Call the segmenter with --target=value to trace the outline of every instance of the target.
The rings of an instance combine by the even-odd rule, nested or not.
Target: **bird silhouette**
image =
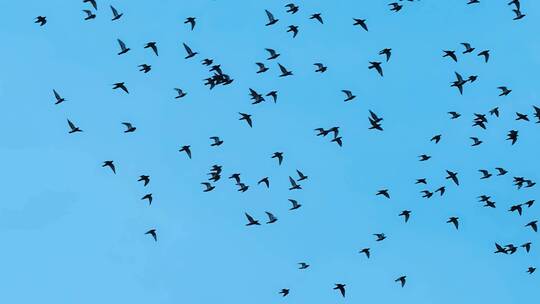
[[[188,145],[185,145],[180,148],[179,152],[185,152],[190,159],[192,158],[192,155],[190,147],[192,146]]]
[[[40,26],[44,26],[47,22],[47,20],[45,16],[37,16],[35,19],[35,23],[39,24]]]
[[[399,215],[399,216],[403,216],[404,218],[405,223],[407,223],[410,217],[411,213],[411,211],[407,210],[403,210]]]
[[[80,132],[84,132],[83,131],[68,119],[68,121],[67,119],[68,125],[70,129],[69,134]]]
[[[334,288],[332,289],[337,290],[339,290],[343,298],[344,296],[345,298],[345,290],[346,284],[336,283]]]
[[[401,287],[404,287],[406,282],[406,276],[400,276],[402,277],[398,277],[396,280],[395,278],[395,282],[399,282],[401,285]]]
[[[106,160],[108,161],[104,161],[102,167],[108,167],[112,170],[115,175],[116,173],[116,169],[114,164],[112,160]]]
[[[278,63],[279,68],[281,72],[282,73],[278,76],[280,77],[284,77],[293,75],[292,71],[287,70],[284,66]]]
[[[129,94],[129,92],[124,82],[120,82],[118,83],[114,83],[113,86],[113,90],[118,89],[120,89],[124,91],[125,93]]]
[[[456,230],[459,228],[459,220],[458,222],[459,218],[457,217],[450,217],[447,222],[447,223],[451,223],[455,226]]]
[[[140,199],[142,200],[146,200],[144,199],[148,200],[149,205],[151,205],[153,200],[153,198],[152,193],[150,193],[145,195]]]
[[[119,13],[116,8],[111,5],[110,6],[113,16],[112,21],[115,21],[119,19],[123,16],[123,13]]]
[[[145,50],[146,48],[150,48],[154,53],[157,57],[159,55],[158,52],[157,43],[152,41],[153,42],[149,42],[144,46]]]
[[[155,242],[157,242],[157,236],[156,229],[152,229],[148,230],[145,234],[147,234],[151,235]]]
[[[272,156],[271,157],[272,159],[275,158],[278,160],[278,164],[281,165],[283,160],[283,152],[274,152]]]
[[[277,218],[271,213],[267,211],[265,212],[268,217],[268,222],[267,220],[266,224],[271,224],[276,222],[277,220]]]
[[[66,99],[61,97],[59,93],[55,90],[53,88],[53,93],[55,97],[56,101],[55,104],[59,104],[65,101],[66,101]]]
[[[357,26],[356,25],[360,26],[366,31],[368,31],[368,28],[366,23],[366,19],[361,19],[353,18],[354,22],[353,26]]]
[[[83,3],[90,3],[96,11],[98,9],[96,0],[83,0]]]
[[[190,24],[192,32],[194,30],[196,23],[196,18],[194,17],[187,17],[185,21],[184,20],[184,24]]]
[[[370,248],[364,248],[358,252],[361,253],[365,254],[368,259],[369,259],[371,254],[370,252]]]
[[[250,215],[247,213],[245,213],[246,219],[247,217],[248,223],[247,222],[246,226],[259,225],[261,224]]]
[[[288,210],[294,210],[299,209],[302,205],[298,203],[299,202],[293,199],[288,199],[291,203],[292,205],[290,209]]]
[[[268,20],[268,22],[264,25],[268,26],[272,25],[278,22],[279,20],[280,19],[276,19],[272,13],[270,11],[266,10],[265,10]]]
[[[535,232],[537,232],[537,222],[539,221],[535,220],[533,221],[532,221],[526,224],[525,227],[529,227]]]
[[[150,176],[146,175],[140,175],[139,179],[136,181],[141,181],[143,182],[143,186],[147,186],[149,184],[150,180]]]
[[[120,47],[120,53],[119,51],[118,55],[122,55],[130,51],[131,49],[125,46],[127,45],[122,41],[123,40],[117,39],[117,41]]]
[[[316,14],[312,14],[309,19],[313,19],[318,21],[322,24],[324,24],[323,19],[321,15],[321,13],[314,13]]]
[[[300,185],[298,184],[297,183],[293,178],[289,176],[289,181],[291,185],[291,188],[290,186],[289,190],[293,190],[302,189]]]
[[[82,11],[86,14],[86,18],[85,16],[84,20],[89,20],[97,18],[96,17],[96,13],[95,15],[92,11],[88,10],[84,10]]]
[[[183,43],[184,48],[187,54],[188,55],[184,58],[187,59],[191,58],[198,54],[198,52],[193,52],[192,50],[187,44]]]

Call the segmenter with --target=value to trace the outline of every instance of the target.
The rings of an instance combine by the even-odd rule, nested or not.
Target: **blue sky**
[[[522,226],[538,216],[535,206],[521,216],[507,212],[508,206],[536,198],[537,188],[517,190],[512,184],[512,175],[538,180],[535,162],[539,143],[530,105],[540,104],[536,90],[540,45],[532,36],[537,32],[540,4],[535,1],[521,1],[525,18],[516,22],[506,1],[486,1],[470,7],[464,1],[425,1],[409,3],[398,13],[389,12],[386,1],[295,1],[301,8],[295,16],[284,12],[287,1],[98,1],[97,19],[85,22],[82,10],[91,7],[82,1],[32,0],[6,3],[1,11],[2,71],[0,78],[3,196],[0,206],[0,224],[4,245],[1,251],[0,301],[6,303],[238,303],[374,302],[385,303],[523,303],[536,300],[538,277],[524,272],[538,261],[536,234]],[[201,83],[209,74],[200,61],[206,57],[214,59],[234,80],[234,84],[209,90]],[[494,255],[494,242],[520,244],[532,240],[534,248],[528,254],[521,250],[511,256]],[[223,177],[212,192],[204,193],[200,184],[213,164],[223,165]],[[314,128],[340,126],[344,147],[315,136]],[[265,222],[264,210],[273,212],[280,220],[271,226],[245,227],[244,211]],[[394,51],[390,62],[383,63],[384,79],[367,68],[369,60],[384,61],[377,53],[386,46]],[[278,103],[250,104],[248,87],[263,93],[279,90]],[[463,96],[449,86],[455,71],[480,78],[467,86]],[[474,113],[486,113],[498,105],[501,118],[490,117],[487,130],[471,127]],[[458,64],[441,57],[443,48],[462,52],[461,42],[471,42],[476,54],[460,55]],[[309,176],[301,191],[289,191],[288,178],[297,168]],[[384,132],[368,130],[368,109],[383,117]],[[419,191],[444,185],[448,188],[445,196],[422,200]],[[510,174],[481,181],[478,169],[493,170],[500,165]],[[228,176],[238,171],[251,189],[241,194]],[[497,202],[497,209],[484,209],[475,197],[488,194]],[[444,178],[446,169],[459,172],[461,186],[457,187]],[[252,130],[239,120],[238,112],[251,113],[255,122]],[[519,130],[520,138],[513,147],[504,139],[511,128]],[[266,61],[265,48],[275,48],[282,56],[275,62]],[[183,41],[200,54],[190,60],[184,60]],[[347,283],[347,296],[344,300],[332,288],[334,283]],[[271,10],[280,22],[267,28],[264,9]],[[369,33],[352,26],[353,18],[367,19]],[[278,61],[294,72],[294,76],[279,79]],[[113,82],[125,81],[131,94],[111,90]],[[74,121],[85,133],[69,134],[66,119]],[[132,51],[119,57],[117,38],[122,39]],[[444,222],[451,216],[460,216],[459,232]],[[100,166],[104,160],[115,160],[117,175]],[[219,148],[210,147],[209,136],[219,136],[226,142]],[[138,128],[135,133],[123,134],[123,121],[130,121]],[[157,58],[143,45],[156,40],[160,54]],[[343,88],[358,95],[354,102],[344,104]],[[497,87],[505,84],[514,91],[507,97],[499,97]],[[397,214],[405,208],[414,212],[406,225]],[[125,15],[111,23],[110,3]],[[268,63],[269,72],[255,75],[257,61]],[[68,101],[55,106],[52,90],[56,89]],[[485,64],[476,51],[491,49],[490,63]],[[194,32],[182,22],[189,16],[198,17]],[[136,180],[141,173],[152,176],[146,189]],[[37,15],[47,16],[48,23],[42,28],[32,22]],[[286,156],[282,166],[269,156],[281,150]],[[156,227],[159,240],[156,244],[143,232]],[[192,145],[193,160],[177,150],[184,145]],[[323,13],[324,26],[307,18],[315,12]],[[288,198],[299,200],[303,207],[291,213]],[[528,113],[532,122],[515,121],[515,112]],[[271,189],[255,185],[265,175],[271,179]],[[293,23],[301,30],[294,40],[286,30]],[[374,195],[381,188],[389,188],[391,200]],[[329,67],[325,74],[314,73],[316,61]],[[400,288],[394,279],[407,274],[407,288]],[[150,207],[139,198],[152,192],[155,200]],[[189,93],[181,100],[174,99],[176,86]],[[150,74],[138,72],[138,64],[152,64]],[[357,251],[370,246],[373,257],[368,260]],[[372,234],[384,232],[389,238],[377,244]],[[470,136],[477,136],[485,143],[472,149]],[[444,135],[438,146],[428,141],[435,133]],[[416,178],[427,177],[428,187],[413,185]],[[306,272],[296,269],[301,260],[312,265]],[[463,116],[451,121],[446,112],[454,110]],[[428,162],[417,162],[420,153],[433,156]],[[283,299],[276,292],[289,287],[291,294]]]

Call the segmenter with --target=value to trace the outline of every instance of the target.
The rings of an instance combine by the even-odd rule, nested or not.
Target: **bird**
[[[424,154],[423,154],[419,156],[421,162],[422,161],[426,161],[430,159],[432,157]]]
[[[536,271],[536,268],[532,267],[528,267],[527,272],[527,273],[532,274]]]
[[[205,186],[205,190],[204,188],[203,192],[208,192],[213,190],[214,188],[215,190],[215,186],[212,186],[211,183],[207,182],[202,182],[201,184]]]
[[[284,66],[278,63],[279,68],[281,72],[281,75],[278,77],[284,77],[293,75],[292,71],[288,71]]]
[[[271,213],[267,211],[265,211],[265,212],[268,217],[268,222],[265,223],[267,224],[271,224],[276,222],[277,220],[277,218]]]
[[[202,59],[202,64],[208,66],[212,65],[213,64],[213,60],[208,58],[207,58],[203,60]]]
[[[287,32],[292,32],[293,34],[293,38],[295,38],[297,36],[298,32],[298,26],[292,25],[291,24],[288,28]]]
[[[145,234],[147,234],[151,235],[155,242],[156,241],[157,243],[157,236],[156,229],[152,229],[148,230]]]
[[[294,14],[298,12],[299,8],[299,6],[298,6],[293,3],[290,3],[284,6],[288,8],[286,12],[288,12],[292,14]]]
[[[368,28],[366,23],[366,19],[361,19],[353,18],[354,22],[353,26],[359,25],[360,26],[366,31],[368,31]]]
[[[379,53],[379,55],[385,55],[386,57],[386,62],[388,62],[391,56],[391,53],[392,49],[388,48],[386,48],[382,50]]]
[[[360,253],[364,253],[369,260],[371,254],[370,252],[370,248],[363,248],[363,249],[358,252]]]
[[[129,50],[130,52],[130,48],[127,48],[125,44],[122,40],[118,39],[117,40],[117,41],[120,47],[120,52],[117,54],[120,55],[127,53]]]
[[[145,50],[146,48],[150,48],[154,53],[157,56],[159,56],[158,52],[157,43],[152,41],[145,44],[147,45],[144,46]]]
[[[498,168],[494,168],[499,172],[497,175],[497,176],[501,176],[506,174],[507,173],[509,172],[503,168],[499,167],[496,167]]]
[[[177,96],[176,94],[175,99],[177,99],[185,97],[188,94],[181,89],[179,88],[175,88],[173,89],[177,92]]]
[[[425,198],[431,198],[433,194],[433,193],[427,190],[424,190],[420,192],[423,193],[422,197]]]
[[[439,192],[441,197],[442,196],[443,196],[446,190],[445,186],[442,186],[440,187],[434,191],[434,193]]]
[[[291,185],[291,188],[290,186],[289,190],[293,190],[302,189],[300,185],[296,183],[296,182],[293,178],[289,176],[289,181]]]
[[[121,89],[122,90],[126,93],[129,94],[129,92],[124,82],[117,82],[119,83],[114,83],[113,86],[113,90],[117,89]]]
[[[489,111],[490,115],[495,115],[493,116],[499,117],[500,111],[499,113],[499,109],[500,108],[496,107],[494,108]]]
[[[106,160],[108,161],[104,161],[102,167],[108,167],[112,170],[115,175],[116,173],[116,169],[114,164],[112,160]]]
[[[267,177],[265,177],[263,178],[256,183],[259,184],[264,183],[268,189],[270,185],[269,178]]]
[[[379,190],[376,194],[378,197],[378,195],[382,195],[387,198],[390,199],[390,197],[389,190],[387,189],[381,189],[383,190]]]
[[[443,50],[444,54],[443,57],[449,57],[456,62],[458,61],[456,54],[455,56],[455,51],[451,50]]]
[[[345,102],[353,100],[353,99],[357,97],[356,96],[352,94],[352,92],[348,90],[342,90],[343,94],[344,92],[346,96],[346,99],[344,99]]]
[[[507,139],[505,140],[511,140],[511,144],[514,145],[516,143],[518,136],[518,131],[516,130],[510,130],[508,134],[507,135]]]
[[[268,19],[268,23],[264,24],[267,26],[273,25],[274,24],[278,22],[279,20],[280,19],[276,19],[272,13],[270,11],[266,10],[265,11]]]
[[[280,295],[281,293],[283,297],[287,296],[289,293],[289,289],[282,289],[279,293]]]
[[[58,104],[62,103],[62,102],[66,101],[66,99],[61,97],[59,93],[55,90],[53,88],[53,93],[55,97],[56,100],[55,105]]]
[[[40,26],[44,26],[47,22],[47,20],[45,16],[37,16],[35,19],[35,23],[39,24]]]
[[[118,13],[117,9],[111,5],[110,6],[113,16],[114,17],[110,20],[114,21],[120,19],[123,15],[123,13]]]
[[[140,66],[139,64],[140,70],[138,71],[143,71],[141,72],[148,73],[151,69],[151,65],[145,64],[141,64]]]
[[[191,58],[198,54],[198,52],[193,52],[192,50],[187,44],[183,43],[184,48],[187,54],[188,55],[184,58],[187,59]]]
[[[343,298],[344,296],[345,298],[345,290],[346,284],[336,283],[334,288],[332,289],[337,290],[339,290]]]
[[[526,15],[521,12],[520,9],[513,9],[513,13],[514,12],[516,16],[512,19],[515,20],[519,20],[526,16]]]
[[[122,122],[122,124],[126,127],[126,131],[125,129],[124,133],[129,133],[134,132],[137,128],[132,125],[131,123],[127,122]]]
[[[467,81],[465,81],[459,73],[455,72],[455,73],[457,80],[452,82],[451,88],[452,87],[457,87],[461,95],[462,93],[463,95],[463,85],[465,85]]]
[[[96,14],[92,13],[92,11],[88,10],[84,10],[82,11],[86,14],[86,18],[85,16],[84,20],[89,20],[94,19],[96,18]]]
[[[426,178],[419,178],[421,179],[417,179],[415,183],[416,184],[427,184],[427,182]]]
[[[501,86],[497,88],[502,91],[501,92],[499,95],[500,96],[506,96],[511,93],[512,90],[509,89],[505,86]]]
[[[180,152],[185,152],[190,159],[192,158],[192,154],[191,152],[190,145],[184,145],[184,147],[183,145],[179,151]]]
[[[255,73],[260,74],[258,73],[263,73],[269,70],[269,68],[268,68],[263,64],[265,63],[257,62],[256,64],[259,68],[259,70]]]
[[[522,204],[516,204],[518,205],[514,205],[510,207],[508,211],[511,212],[515,212],[516,210],[521,217],[522,213]]]
[[[459,221],[458,223],[459,218],[457,217],[450,217],[447,222],[448,223],[452,223],[455,227],[457,230],[459,226]]]
[[[460,117],[461,115],[460,113],[453,111],[447,113],[451,115],[451,119],[456,119]]]
[[[446,178],[447,179],[452,179],[453,182],[457,185],[459,185],[459,181],[457,177],[458,172],[454,172],[447,170],[446,169],[447,174],[448,174]]]
[[[314,63],[314,65],[318,68],[314,71],[317,72],[323,73],[326,72],[327,68],[326,66],[325,66],[321,63]]]
[[[220,137],[214,136],[209,138],[214,142],[210,145],[213,146],[219,146],[223,144],[225,142],[219,138]]]
[[[294,210],[299,209],[302,205],[298,203],[299,202],[293,199],[287,199],[291,202],[292,206],[289,210]]]
[[[397,216],[403,216],[404,218],[405,223],[407,223],[410,217],[411,213],[412,212],[408,210],[404,210]]]
[[[251,118],[252,116],[248,114],[242,113],[239,112],[239,113],[241,116],[242,117],[238,120],[245,120],[249,126],[250,127],[252,127],[252,118]]]
[[[239,173],[235,173],[233,174],[228,178],[230,179],[234,179],[237,184],[240,183],[241,180],[240,175]]]
[[[342,137],[336,137],[332,139],[331,142],[336,142],[341,148],[343,144]]]
[[[148,200],[150,206],[152,204],[153,198],[152,193],[150,193],[145,195],[140,199],[142,200],[146,200],[144,199]]]
[[[74,125],[76,124],[73,124],[68,118],[67,123],[68,121],[68,125],[70,129],[70,131],[68,133],[70,134],[78,132],[84,132],[78,127]]]
[[[385,234],[383,233],[380,233],[376,234],[372,234],[377,237],[375,241],[379,242],[382,241],[387,238]]]
[[[298,173],[299,179],[296,181],[302,181],[308,179],[308,176],[304,175],[301,171],[297,170],[296,169],[297,175]]]
[[[525,227],[531,227],[531,229],[535,232],[537,232],[537,222],[539,221],[535,220],[533,221],[532,221],[525,225]]]
[[[383,71],[381,66],[381,62],[368,62],[370,63],[370,67],[369,65],[368,69],[374,69],[381,75],[379,76],[383,76]]]
[[[83,3],[90,3],[94,8],[96,10],[98,9],[97,6],[96,0],[83,0]]]
[[[278,164],[281,165],[283,160],[283,152],[274,152],[272,156],[270,157],[272,158],[276,158],[278,160]]]
[[[260,224],[257,219],[256,221],[252,216],[247,213],[245,213],[246,219],[247,217],[248,223],[247,222],[246,226],[259,225],[260,225]]]
[[[516,119],[514,120],[520,120],[529,121],[529,119],[527,115],[525,114],[521,114],[523,113],[516,112]]]
[[[406,282],[406,276],[402,276],[400,277],[396,279],[395,278],[395,282],[400,282],[401,286],[401,287],[405,287],[404,286]]]
[[[313,19],[318,21],[322,24],[324,24],[321,14],[322,13],[314,13],[316,14],[312,14],[309,19]]]
[[[309,266],[310,268],[310,265],[304,262],[299,262],[301,263],[297,263],[300,265],[299,269],[303,270],[308,268]]]
[[[496,249],[497,250],[493,253],[499,253],[508,254],[507,250],[497,243],[495,243]]]
[[[479,52],[477,56],[483,56],[486,63],[489,61],[490,55],[489,50],[486,50]]]
[[[143,182],[143,186],[147,186],[148,185],[150,181],[150,177],[147,175],[140,175],[139,179],[136,181],[141,181]]]
[[[188,22],[191,26],[191,30],[193,31],[195,27],[196,23],[196,18],[194,17],[187,17],[185,21],[184,20],[184,24],[188,24]]]
[[[523,244],[519,247],[521,247],[525,249],[527,253],[530,252],[531,245],[532,243],[530,242],[528,242]]]
[[[277,93],[279,92],[276,91],[271,91],[264,96],[268,97],[272,97],[272,98],[275,104],[277,101],[277,97],[278,97]]]
[[[277,58],[282,54],[277,53],[274,49],[266,48],[265,50],[268,52],[270,57],[267,58],[267,60],[272,60]]]
[[[443,135],[439,134],[434,136],[429,140],[431,141],[435,141],[435,144],[438,144],[441,139],[442,136]]]
[[[465,51],[463,51],[463,54],[471,53],[476,49],[472,47],[471,46],[469,43],[461,43],[461,46],[462,44],[465,48]]]
[[[534,115],[537,119],[536,123],[540,123],[540,108],[535,106],[533,106],[534,111],[535,111]]]
[[[478,171],[483,174],[482,175],[481,179],[486,179],[492,176],[492,174],[487,171],[489,170],[481,169],[479,170]]]

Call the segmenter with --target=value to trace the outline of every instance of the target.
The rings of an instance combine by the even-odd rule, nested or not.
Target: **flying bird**
[[[188,55],[184,58],[187,59],[191,58],[198,54],[198,52],[193,52],[192,50],[187,44],[183,43],[183,45],[187,54]]]
[[[139,179],[136,181],[141,181],[143,182],[143,186],[147,186],[148,185],[150,181],[150,177],[147,175],[140,175]]]
[[[209,138],[214,142],[210,145],[213,146],[219,146],[223,144],[225,142],[219,138],[220,137],[214,136]]]
[[[325,66],[321,63],[314,63],[314,65],[318,68],[314,71],[317,72],[323,73],[326,72],[327,68],[326,66]]]
[[[457,230],[459,226],[459,221],[458,223],[459,218],[457,217],[450,217],[447,222],[448,223],[452,223],[455,227]]]
[[[250,215],[247,213],[245,213],[246,219],[247,217],[248,223],[247,222],[246,226],[259,225],[261,224]]]
[[[288,8],[286,12],[288,12],[292,14],[294,14],[298,12],[299,8],[299,6],[298,6],[293,3],[290,3],[284,6]]]
[[[344,296],[345,298],[345,288],[346,284],[344,284],[336,283],[334,288],[333,289],[335,290],[339,290],[343,298]]]
[[[298,31],[298,26],[292,25],[291,24],[288,28],[287,32],[291,32],[293,33],[293,37],[294,39],[297,35],[299,30]]]
[[[73,124],[68,118],[67,123],[68,121],[68,125],[70,129],[69,134],[79,132],[84,132],[78,127],[74,125],[76,124]]]
[[[278,63],[279,68],[281,72],[281,75],[278,77],[284,77],[288,76],[293,75],[292,71],[288,71],[284,66]]]
[[[291,202],[292,206],[289,210],[294,210],[299,209],[302,205],[298,203],[299,202],[293,199],[287,199]]]
[[[266,10],[265,11],[268,19],[268,23],[264,24],[267,26],[273,25],[274,24],[278,22],[279,20],[280,19],[276,19],[272,13],[270,11]]]
[[[361,19],[353,18],[354,22],[353,26],[359,25],[360,26],[366,31],[368,31],[368,28],[366,23],[366,19]]]
[[[92,11],[88,10],[84,10],[82,11],[86,14],[86,18],[85,16],[84,20],[89,20],[97,18],[96,17],[96,13],[95,15]]]
[[[369,69],[374,69],[381,75],[379,76],[383,76],[383,71],[381,66],[381,62],[369,62],[370,64],[368,68]]]
[[[40,26],[44,26],[47,22],[46,17],[44,16],[37,16],[35,19],[35,23],[39,24]]]
[[[314,13],[316,14],[312,14],[309,19],[314,19],[318,21],[322,24],[324,23],[322,17],[320,13]]]
[[[118,39],[117,40],[117,41],[120,47],[120,52],[117,54],[120,55],[127,53],[129,50],[130,52],[130,48],[127,48],[125,44],[122,40]]]
[[[201,184],[205,186],[205,190],[204,188],[203,192],[208,192],[213,190],[214,188],[215,190],[215,186],[213,186],[208,182],[202,182]]]
[[[129,92],[124,82],[120,82],[118,83],[114,83],[113,86],[113,90],[118,89],[120,89],[124,91],[125,93],[129,94]]]
[[[265,212],[268,217],[268,222],[267,220],[266,224],[271,224],[276,222],[277,220],[277,218],[271,213],[267,211]]]
[[[112,160],[106,160],[108,161],[104,161],[102,167],[108,167],[112,170],[115,175],[116,173],[116,169],[114,164]]]
[[[397,216],[403,216],[404,218],[405,223],[407,223],[410,217],[411,213],[412,212],[408,210],[404,210]]]
[[[90,3],[96,11],[98,9],[97,6],[96,0],[83,0],[83,3]]]
[[[457,185],[459,185],[459,181],[457,177],[458,172],[454,172],[447,170],[446,169],[447,174],[446,179],[450,179]]]
[[[122,122],[122,124],[126,127],[126,131],[125,129],[124,133],[129,133],[134,132],[137,128],[132,125],[131,123],[127,122]]]
[[[245,120],[249,126],[250,127],[252,127],[252,122],[251,115],[243,113],[239,113],[241,112],[238,113],[242,116],[241,117],[239,120]]]
[[[155,242],[156,241],[157,243],[157,236],[156,229],[152,229],[148,230],[145,234],[148,234],[152,236]]]
[[[379,55],[385,55],[386,57],[386,62],[388,62],[391,56],[391,53],[392,49],[388,48],[386,48],[382,50],[379,53]]]
[[[293,178],[289,176],[289,179],[291,186],[289,189],[289,190],[293,190],[302,189],[300,185],[298,184],[297,183]]]
[[[158,50],[156,42],[150,41],[152,42],[145,43],[147,44],[143,47],[146,49],[146,48],[150,48],[154,53],[157,57],[158,55]]]
[[[463,54],[471,53],[476,49],[472,47],[471,46],[469,43],[461,43],[461,46],[462,44],[465,48],[465,51],[463,51]]]
[[[188,24],[188,22],[191,26],[191,30],[193,31],[195,27],[196,23],[196,18],[194,17],[188,17],[184,22],[184,24]]]
[[[401,285],[401,287],[405,287],[404,286],[406,282],[406,276],[402,276],[400,277],[396,279],[395,278],[395,282],[399,282]]]
[[[110,6],[113,16],[114,17],[110,20],[114,21],[120,19],[123,15],[123,13],[119,13],[116,8],[111,5]]]
[[[153,200],[153,198],[152,193],[150,193],[145,195],[140,199],[142,200],[146,200],[144,199],[148,200],[149,205],[151,205]]]
[[[455,51],[451,50],[443,50],[444,54],[443,57],[449,57],[456,62],[458,61],[456,54],[455,56]]]
[[[525,225],[525,227],[531,227],[531,229],[535,232],[537,232],[537,222],[539,222],[535,220],[533,221],[532,221]]]
[[[190,145],[184,145],[184,147],[183,145],[179,151],[180,152],[185,152],[190,159],[192,158],[191,149],[190,150]]]
[[[276,158],[278,160],[278,164],[281,165],[283,160],[283,152],[274,152],[272,156],[270,157],[272,158]]]
[[[175,99],[177,99],[185,97],[188,94],[181,89],[179,88],[175,88],[173,89],[177,92],[177,96],[176,94]]]
[[[61,97],[59,93],[55,90],[53,88],[53,93],[55,97],[56,101],[55,104],[59,104],[65,101],[66,101],[66,99]]]
[[[348,90],[342,90],[343,94],[344,92],[346,96],[345,102],[353,100],[353,99],[357,97],[356,96],[352,94],[352,92]]]
[[[270,60],[278,58],[281,55],[274,50],[275,49],[266,48],[265,50],[268,52],[270,57],[267,58],[267,60]]]
[[[483,56],[486,63],[489,61],[490,55],[489,50],[486,50],[479,52],[477,56]]]
[[[369,260],[371,254],[370,252],[370,248],[363,248],[363,249],[358,252],[360,253],[364,253]]]

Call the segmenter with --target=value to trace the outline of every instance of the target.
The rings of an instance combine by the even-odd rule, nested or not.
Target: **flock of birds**
[[[209,68],[210,76],[203,81],[210,90],[220,85],[230,85],[235,80],[210,58],[201,59],[203,65]],[[458,63],[460,56],[468,56],[475,55],[488,65],[490,58],[490,49],[477,50],[471,43],[463,42],[461,52],[452,49],[442,50],[442,57]],[[215,191],[216,183],[222,179],[222,165],[213,165],[208,173],[209,178],[201,183],[203,192]],[[314,136],[331,137],[330,141],[341,147],[344,141],[340,133],[340,126],[335,126],[328,128],[316,128]],[[496,254],[512,255],[520,248],[527,252],[531,250],[532,242],[526,242],[520,245],[494,243]],[[384,48],[379,53],[383,60],[369,62],[368,69],[376,72],[380,77],[384,77],[383,62],[388,63],[392,57],[392,48]],[[455,71],[455,80],[449,85],[458,89],[462,95],[466,86],[471,85],[478,79],[477,75],[463,76]],[[275,103],[278,98],[278,91],[260,93],[249,87],[249,95],[253,104],[258,104],[270,99]],[[310,178],[299,170],[293,175],[289,176],[290,191],[301,190],[303,185]],[[369,109],[368,121],[370,130],[382,132],[384,118]],[[84,10],[84,20],[91,20],[97,18],[98,5],[96,0],[82,0],[90,6]],[[422,189],[419,195],[427,200],[436,194],[441,196],[445,194],[448,185],[443,185],[434,189]],[[241,177],[241,173],[233,173],[227,178],[234,183],[240,192],[248,191],[250,187]],[[480,179],[488,179],[494,176],[504,176],[510,172],[498,166],[493,173],[486,169],[479,169]],[[513,182],[517,189],[534,187],[536,183],[531,179],[515,175]],[[471,126],[485,129],[488,125],[488,114],[475,113]],[[535,200],[529,201],[511,206],[507,211],[521,215],[527,209],[533,207]],[[444,174],[454,188],[460,186],[459,173],[448,169]],[[521,12],[520,0],[513,0],[507,4],[513,6],[514,20],[519,20],[527,16]],[[260,24],[268,27],[273,26],[280,21],[272,12],[265,10],[267,21]],[[238,119],[246,124],[251,129],[254,125],[254,117],[247,113],[239,113]],[[488,208],[497,208],[496,202],[488,195],[482,195],[477,198]],[[369,31],[367,19],[353,18],[352,25],[360,28],[365,31]],[[509,130],[506,139],[513,145],[518,143],[519,130]],[[261,221],[245,212],[246,226],[261,226]],[[280,72],[279,77],[293,77],[293,72],[280,63],[276,64]],[[150,50],[155,56],[159,56],[158,43],[150,40],[143,48]],[[186,54],[185,59],[191,59],[200,54],[183,42],[183,47]],[[129,90],[125,81],[112,84],[112,90],[120,90],[129,95]],[[277,151],[268,157],[276,160],[276,165],[281,165],[285,158],[284,152]],[[460,217],[451,215],[446,222],[458,231],[460,225]],[[267,73],[270,69],[265,62],[256,62],[256,74]],[[266,48],[268,62],[276,61],[280,54],[274,49]],[[111,5],[111,20],[118,23],[124,15]],[[192,154],[191,145],[183,145],[177,150],[191,160]],[[351,90],[343,89],[344,102],[354,102],[356,97]],[[69,134],[80,133],[84,131],[68,118]],[[285,13],[296,14],[301,9],[298,5],[291,3],[285,6]],[[118,38],[119,56],[129,53],[131,49]],[[403,9],[405,3],[400,1],[389,4],[390,10],[396,13]],[[196,17],[187,17],[184,22],[192,31],[196,29],[197,21]],[[116,163],[112,160],[105,160],[102,165],[116,175]],[[212,136],[210,140],[210,147],[220,147],[224,142],[219,136]],[[325,25],[324,17],[322,13],[314,13],[308,19]],[[68,101],[54,88],[54,103],[58,105]],[[267,219],[266,224],[275,224],[279,220],[271,211],[265,211]],[[336,283],[334,289],[345,298],[346,292],[346,283]],[[298,25],[291,25],[286,28],[293,38],[301,33]],[[412,210],[403,210],[398,216],[403,217],[404,223],[408,223],[413,214]],[[136,132],[138,128],[129,122],[122,122],[126,133]],[[137,181],[144,187],[148,186],[151,180],[149,175],[141,175]],[[392,194],[387,188],[376,191],[375,195],[390,199]],[[322,63],[314,63],[316,73],[325,73],[329,68]],[[534,220],[524,224],[525,228],[537,232],[538,221]],[[264,177],[257,181],[257,185],[270,188],[270,177]],[[501,97],[511,94],[512,90],[505,85],[498,88]],[[516,113],[516,120],[530,122],[529,115],[525,113]],[[158,236],[157,230],[152,228],[144,232],[157,242]],[[394,279],[403,288],[407,281],[407,275],[402,275]],[[291,211],[297,210],[303,206],[296,200],[290,199]],[[148,64],[140,64],[140,72],[150,73],[153,67]],[[536,123],[540,123],[540,107],[534,106],[532,114],[537,119]],[[42,26],[47,25],[47,17],[37,16],[35,22]],[[429,140],[438,145],[444,136],[437,133]],[[479,137],[471,137],[471,146],[480,146],[483,142]],[[360,249],[359,253],[369,259],[371,255],[370,247]],[[186,97],[187,92],[179,88],[175,88],[177,99]],[[383,233],[377,233],[373,235],[378,243],[383,241],[388,237]],[[428,183],[427,178],[418,178],[414,184],[427,187]],[[491,117],[498,118],[500,114],[499,108],[494,108],[488,112]],[[146,201],[151,205],[153,201],[152,193],[147,193],[140,199]],[[461,114],[454,111],[449,111],[450,119],[459,119]],[[421,162],[430,161],[431,155],[423,154],[418,157]],[[298,268],[303,271],[311,266],[305,262],[300,262]],[[291,290],[284,288],[278,292],[283,296],[287,296]],[[480,0],[470,0],[466,4],[478,4]],[[531,266],[526,271],[531,274],[537,269]]]

